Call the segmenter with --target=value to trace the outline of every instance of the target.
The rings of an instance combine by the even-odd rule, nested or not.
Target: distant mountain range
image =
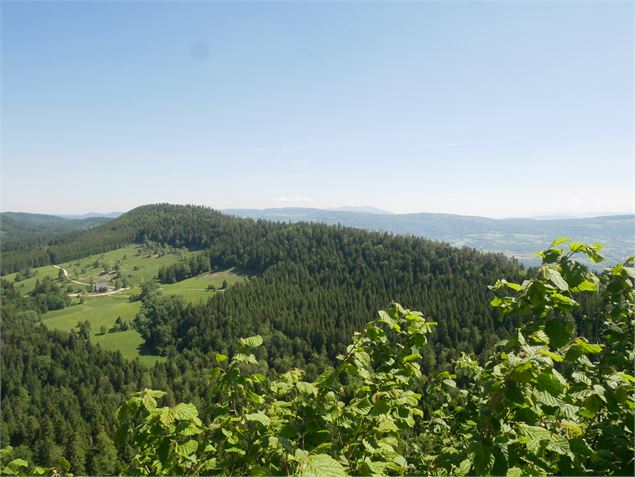
[[[24,213],[18,212],[4,212],[0,214],[0,237],[4,243],[13,241],[32,240],[43,240],[60,235],[71,232],[88,229],[102,224],[112,219],[111,217],[97,216],[85,213],[86,217],[78,216],[72,219],[53,215]]]
[[[67,219],[76,220],[80,220],[90,218],[116,218],[122,215],[125,212],[120,212],[114,211],[116,212],[104,213],[96,213],[94,212],[76,215],[61,215],[57,216]]]
[[[582,242],[600,243],[605,246],[604,253],[608,263],[615,263],[635,254],[635,215],[622,215],[567,219],[495,219],[473,216],[427,213],[400,214],[343,210],[332,210],[305,208],[275,208],[271,209],[225,209],[223,212],[241,217],[292,222],[302,221],[335,224],[371,230],[413,235],[443,241],[456,246],[467,246],[486,251],[499,252],[515,257],[527,265],[535,265],[540,262],[534,253],[546,247],[554,238],[563,236]]]
[[[343,206],[341,207],[337,207],[325,209],[332,211],[340,211],[357,212],[375,214],[382,214],[384,215],[389,214],[393,214],[393,212],[373,207],[363,206]]]

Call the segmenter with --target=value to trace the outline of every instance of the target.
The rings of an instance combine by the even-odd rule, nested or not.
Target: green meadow
[[[207,273],[178,282],[174,284],[161,285],[161,289],[165,295],[181,295],[186,301],[193,302],[197,302],[202,300],[206,300],[215,293],[222,292],[221,286],[225,280],[229,287],[244,279],[244,275],[238,274],[232,269],[211,273]],[[212,285],[217,291],[211,291],[208,286]]]
[[[76,328],[79,322],[88,321],[91,326],[91,340],[106,349],[114,351],[120,351],[125,358],[132,359],[139,358],[144,365],[150,366],[166,358],[144,352],[142,338],[136,330],[110,332],[119,317],[123,322],[132,322],[141,307],[141,302],[130,302],[130,295],[139,293],[141,283],[156,279],[157,272],[162,267],[180,261],[185,254],[197,253],[177,250],[170,253],[155,253],[137,245],[131,245],[113,251],[63,263],[61,267],[67,270],[71,279],[87,283],[93,280],[107,280],[113,283],[116,271],[129,282],[130,289],[110,295],[93,295],[86,293],[89,287],[58,278],[59,270],[51,265],[33,269],[34,276],[16,283],[16,285],[25,295],[34,289],[37,280],[47,276],[54,278],[69,294],[73,293],[72,305],[63,309],[48,312],[42,316],[43,324],[51,329],[70,331]],[[161,293],[181,296],[187,301],[193,303],[207,300],[215,294],[223,292],[222,286],[224,282],[230,287],[240,281],[245,279],[245,275],[230,269],[201,275],[173,284],[160,284]],[[10,281],[15,281],[16,273],[2,277]],[[79,291],[83,294],[81,301],[76,295]]]
[[[78,303],[60,310],[51,311],[43,315],[43,322],[48,328],[69,331],[73,330],[79,321],[89,321],[91,325],[91,340],[106,349],[114,351],[120,351],[125,358],[133,359],[138,357],[143,364],[150,366],[165,358],[143,353],[142,346],[144,341],[135,329],[112,333],[108,332],[115,324],[118,317],[125,321],[132,321],[141,307],[141,302],[130,302],[128,293],[124,292],[115,295],[107,296],[86,297],[83,304]],[[101,333],[102,327],[106,329],[105,333]]]
[[[117,272],[133,286],[138,286],[145,280],[153,280],[160,268],[177,262],[181,259],[182,253],[187,254],[196,252],[180,252],[160,254],[145,250],[140,245],[132,245],[101,254],[92,255],[78,260],[70,261],[59,264],[63,268],[67,270],[70,279],[89,284],[93,281],[100,280],[113,282]],[[36,281],[46,276],[57,278],[60,270],[52,265],[33,269],[34,276],[15,283],[17,288],[26,294],[34,289]],[[89,287],[64,280],[58,281],[70,292],[87,292]],[[13,273],[3,277],[10,281],[15,281],[17,273]]]

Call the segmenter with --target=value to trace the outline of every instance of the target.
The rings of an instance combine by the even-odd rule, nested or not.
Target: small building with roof
[[[96,292],[103,292],[108,291],[109,287],[109,282],[105,280],[101,279],[102,280],[98,280],[93,283],[93,291]]]

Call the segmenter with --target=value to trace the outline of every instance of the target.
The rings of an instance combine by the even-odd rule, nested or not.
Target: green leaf
[[[318,392],[318,389],[314,384],[302,381],[296,383],[296,388],[301,394],[317,396]]]
[[[583,383],[591,387],[592,383],[592,382],[586,374],[580,371],[576,371],[571,374],[571,376],[576,382]]]
[[[456,388],[456,382],[452,379],[447,378],[442,381],[446,386],[447,386],[451,388]]]
[[[241,338],[239,341],[240,345],[243,346],[251,348],[256,348],[263,344],[263,338],[259,335],[255,335],[247,338]]]
[[[550,440],[551,435],[549,431],[539,426],[533,426],[522,423],[519,426],[519,430],[524,437],[519,438],[518,441],[527,444],[527,449],[535,454],[539,452],[542,442]]]
[[[566,354],[566,359],[569,361],[573,361],[582,355],[593,354],[597,354],[601,352],[603,347],[602,345],[588,343],[585,339],[581,338],[576,338],[570,346]]]
[[[31,471],[32,476],[43,476],[52,474],[53,469],[52,468],[44,467],[36,466],[38,467],[34,467]]]
[[[516,291],[520,291],[522,290],[522,286],[519,284],[511,282],[503,281],[507,287],[511,289]]]
[[[553,370],[546,369],[538,375],[537,380],[537,385],[538,389],[542,391],[546,391],[555,396],[557,396],[566,388],[567,384],[566,380],[553,374]],[[564,383],[561,381],[564,380]]]
[[[587,245],[580,242],[572,242],[569,247],[570,250],[574,252],[581,252],[587,255],[590,260],[595,263],[602,261],[605,258],[597,252],[602,249],[603,245],[599,244],[595,244]]]
[[[521,477],[523,474],[523,470],[518,467],[512,467],[507,470],[506,477]]]
[[[176,428],[177,432],[183,436],[189,436],[199,434],[203,431],[202,430],[192,423],[179,423]]]
[[[519,382],[526,382],[530,380],[532,376],[533,369],[533,365],[530,361],[522,362],[512,369],[509,375],[509,379]]]
[[[562,362],[564,358],[559,354],[549,351],[545,349],[540,349],[539,348],[538,353],[542,355],[550,358],[554,361],[558,362]]]
[[[157,405],[157,401],[154,398],[152,394],[144,392],[141,397],[141,402],[146,409],[146,410],[150,411],[156,409]]]
[[[559,245],[567,242],[570,241],[570,238],[560,237],[558,238],[557,238],[550,244],[550,248],[553,248]]]
[[[545,278],[547,279],[559,289],[565,291],[569,289],[569,287],[567,283],[556,269],[552,268],[544,268],[543,271]]]
[[[577,302],[571,298],[560,293],[553,293],[552,298],[556,303],[561,304],[567,306],[573,306],[577,305]]]
[[[586,248],[585,244],[575,241],[576,242],[572,242],[569,246],[569,249],[574,252],[577,252]]]
[[[263,426],[267,427],[271,423],[271,419],[265,414],[261,411],[258,411],[260,412],[245,415],[245,419],[249,421],[253,421],[261,423]]]
[[[533,395],[537,402],[552,407],[559,407],[560,403],[553,395],[548,392],[543,391],[534,390]]]
[[[466,459],[462,461],[461,462],[455,472],[456,477],[463,477],[468,474],[471,468],[471,463],[470,459]]]
[[[421,359],[421,355],[419,353],[415,353],[407,356],[402,359],[402,362],[406,363],[409,362]]]
[[[292,442],[288,439],[283,437],[279,437],[277,438],[273,438],[275,439],[279,442],[282,447],[290,453],[294,453],[296,449]]]
[[[385,415],[384,414],[383,420],[382,418],[376,428],[377,431],[382,433],[397,432],[399,429],[395,424],[393,419]]]
[[[572,288],[572,291],[577,292],[590,292],[597,291],[597,285],[587,280],[584,280],[584,281],[577,285],[576,287]]]
[[[234,453],[243,456],[247,453],[242,449],[235,447],[230,447],[232,448],[227,448],[225,451],[229,453]]]
[[[552,319],[546,322],[544,330],[549,338],[550,345],[556,348],[559,348],[563,346],[570,340],[573,330],[573,326],[569,323],[563,323],[558,319]]]
[[[486,475],[490,474],[493,468],[495,461],[495,457],[490,447],[480,444],[476,449],[474,456],[474,469],[476,474],[481,475]]]
[[[198,417],[198,410],[193,404],[189,403],[188,404],[184,403],[178,403],[173,410],[175,419],[180,420],[190,420]]]
[[[272,475],[272,473],[270,469],[266,467],[258,465],[253,465],[249,467],[249,475],[256,476],[265,476]]]
[[[245,390],[245,392],[250,401],[254,403],[255,404],[263,404],[265,401],[264,397],[260,395],[249,390]],[[282,383],[280,384],[285,384],[290,387],[292,386],[286,383]]]
[[[175,418],[174,415],[174,411],[166,407],[160,409],[159,418],[160,422],[165,426],[168,426],[173,423]]]
[[[188,456],[197,450],[198,446],[198,442],[194,440],[190,440],[183,444],[177,444],[175,451],[177,455],[184,456]]]
[[[547,440],[551,437],[551,433],[546,429],[540,426],[536,426],[528,425],[524,423],[520,423],[519,428],[522,434],[528,437],[533,438],[540,440]]]
[[[212,368],[210,372],[210,380],[211,382],[215,382],[222,372],[221,368],[217,367],[213,368]]]
[[[8,469],[10,469],[10,472],[5,472],[8,473],[12,473],[16,474],[19,473],[19,469],[28,467],[28,462],[20,458],[16,458],[7,464]],[[4,470],[3,468],[3,473],[5,473]]]
[[[330,456],[326,454],[318,454],[316,455],[310,455],[306,461],[300,473],[301,476],[306,477],[346,477],[348,474],[341,464]]]
[[[365,398],[355,403],[351,403],[351,409],[356,413],[363,415],[365,415],[369,413],[373,406],[368,398]]]
[[[551,437],[547,444],[546,448],[551,451],[561,455],[569,455],[573,460],[574,456],[571,453],[568,441],[560,435],[555,434],[551,436]]]
[[[267,467],[263,467],[262,465],[253,465],[249,467],[249,474],[247,475],[272,475],[271,469]]]
[[[580,338],[576,338],[570,348],[574,348],[578,349],[585,354],[596,354],[602,352],[602,345],[589,343],[585,340]]]
[[[419,322],[423,321],[423,317],[422,313],[418,312],[409,312],[405,317],[406,320],[410,321]]]
[[[624,372],[617,372],[616,374],[625,380],[628,381],[635,383],[635,377],[632,376]]]
[[[538,330],[530,335],[529,337],[533,343],[538,344],[549,344],[549,338],[547,334],[542,330]]]
[[[252,354],[237,353],[234,357],[233,359],[235,362],[253,364],[258,364],[256,357]]]
[[[62,456],[61,458],[60,456],[59,464],[62,470],[65,474],[69,472],[71,466],[69,461],[65,458]]]

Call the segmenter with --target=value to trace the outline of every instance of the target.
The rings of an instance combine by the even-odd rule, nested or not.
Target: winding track
[[[107,296],[115,294],[130,289],[130,287],[121,288],[116,290],[110,290],[102,293],[94,292],[88,294],[94,296]],[[71,282],[82,285],[90,286],[91,284],[70,279],[67,270],[59,266],[54,264],[53,266],[58,269],[62,269],[65,279]],[[70,293],[69,296],[76,296],[78,293]]]
[[[57,265],[53,264],[54,267],[62,270],[65,278],[66,279],[74,283],[82,285],[86,285],[90,286],[90,284],[88,283],[81,282],[74,280],[70,279],[69,275],[66,269],[63,268]]]

